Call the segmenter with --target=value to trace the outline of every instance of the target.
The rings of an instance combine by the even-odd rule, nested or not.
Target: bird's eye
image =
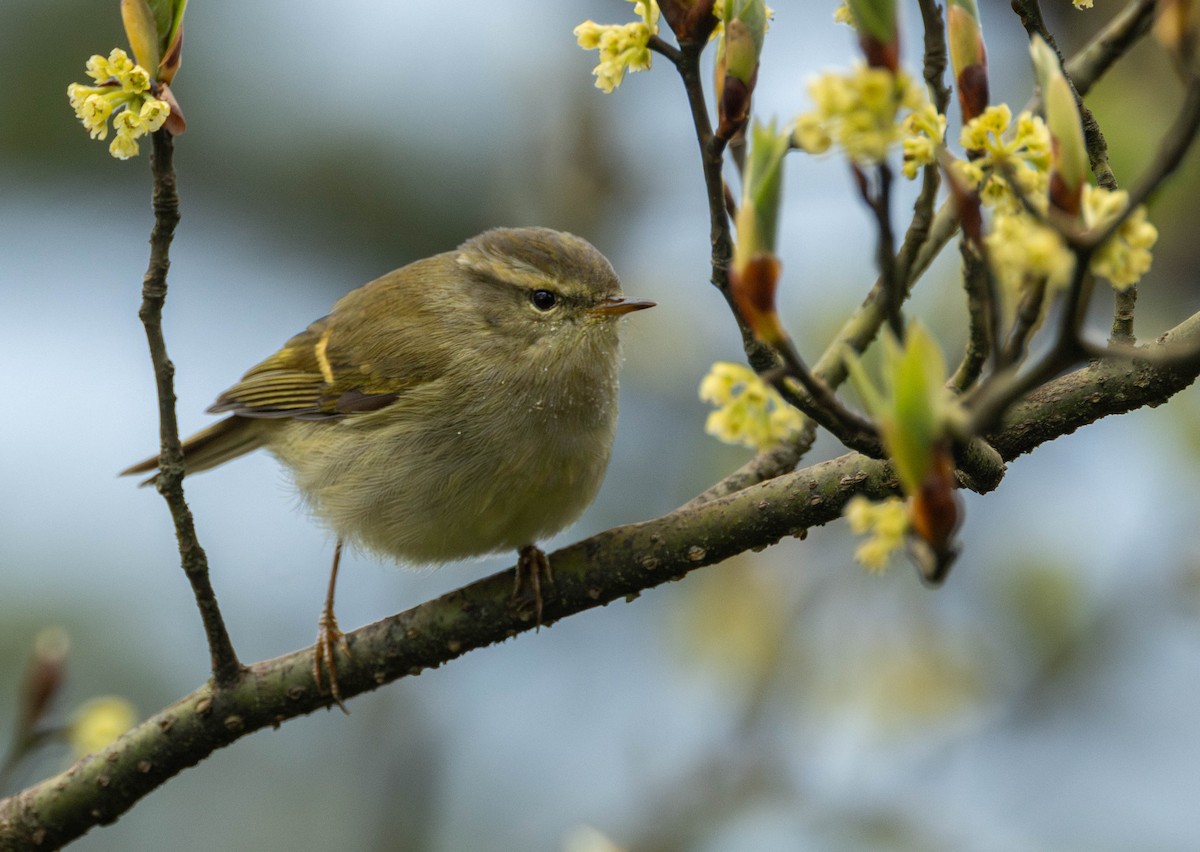
[[[554,307],[557,302],[557,295],[551,291],[543,289],[536,289],[531,292],[531,302],[535,308],[541,311],[548,311]]]

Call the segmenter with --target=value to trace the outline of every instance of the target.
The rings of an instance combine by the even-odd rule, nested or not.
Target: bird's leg
[[[512,599],[523,602],[532,596],[536,624],[540,627],[543,609],[542,584],[543,576],[550,587],[554,584],[553,574],[547,556],[535,545],[531,544],[520,548]]]
[[[343,539],[339,537],[336,543],[326,598],[319,624],[318,636],[315,644],[313,670],[314,677],[318,691],[322,691],[322,667],[327,668],[329,676],[329,690],[333,699],[344,713],[349,714],[340,694],[335,656],[335,645],[340,645],[348,652],[348,644],[343,633],[338,626],[334,612],[334,596],[343,543]]]

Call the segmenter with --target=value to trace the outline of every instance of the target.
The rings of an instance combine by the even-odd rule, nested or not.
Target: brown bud
[[[916,551],[922,578],[927,584],[938,585],[943,581],[959,552],[953,538],[962,520],[962,508],[955,487],[953,459],[948,446],[942,445],[935,449],[933,469],[913,497],[910,506],[910,517],[913,532],[927,548]]]
[[[732,75],[726,75],[721,91],[719,112],[720,120],[716,133],[719,138],[728,140],[744,129],[749,117],[752,91],[754,80],[748,85]]]
[[[899,41],[895,40],[885,42],[866,34],[861,34],[859,40],[860,46],[866,59],[868,66],[884,68],[894,73],[899,70]]]
[[[702,43],[707,41],[717,23],[713,10],[716,0],[660,0],[659,6],[663,17],[680,43],[687,42]]]
[[[964,124],[979,116],[986,108],[989,102],[989,84],[986,66],[981,64],[971,64],[961,70],[958,76],[958,96]]]
[[[757,254],[745,261],[740,267],[731,269],[729,276],[732,293],[739,311],[757,338],[770,345],[779,345],[787,338],[779,321],[775,305],[775,295],[781,266],[775,255]]]
[[[178,103],[169,87],[165,82],[157,86],[156,96],[167,103],[170,108],[170,112],[163,126],[166,131],[172,136],[181,135],[186,129],[186,121]]]
[[[69,647],[69,639],[65,631],[60,628],[50,628],[39,632],[22,682],[20,694],[20,718],[18,724],[18,732],[21,739],[26,739],[32,735],[35,727],[45,714],[64,680],[66,660]]]

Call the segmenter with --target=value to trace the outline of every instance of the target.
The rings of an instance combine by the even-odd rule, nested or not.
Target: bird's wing
[[[406,391],[432,377],[419,370],[403,375],[382,375],[362,353],[355,353],[337,334],[337,325],[331,315],[317,321],[291,339],[277,352],[248,371],[238,383],[221,394],[208,411],[212,413],[231,412],[244,417],[314,419],[339,418],[358,413],[378,410],[392,404]]]

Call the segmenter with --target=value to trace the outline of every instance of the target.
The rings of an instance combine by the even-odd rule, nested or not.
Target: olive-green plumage
[[[625,300],[610,264],[595,248],[578,237],[545,229],[494,229],[469,240],[456,250],[412,263],[347,294],[330,312],[251,370],[209,409],[231,415],[183,442],[187,473],[207,469],[261,446],[290,467],[301,494],[340,538],[411,563],[432,563],[525,546],[554,533],[574,520],[594,497],[607,465],[617,417],[618,317],[652,303]],[[155,470],[155,458],[124,471],[130,474]]]

